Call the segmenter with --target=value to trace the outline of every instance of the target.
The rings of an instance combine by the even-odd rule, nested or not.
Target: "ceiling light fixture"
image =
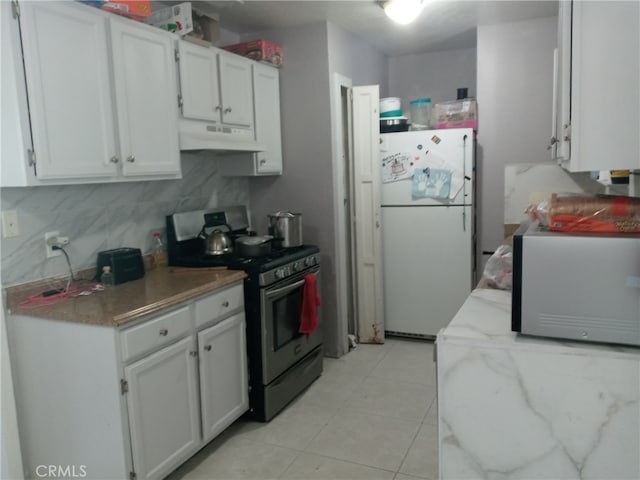
[[[381,4],[387,16],[397,23],[404,25],[411,23],[418,17],[423,7],[423,0],[388,0]]]

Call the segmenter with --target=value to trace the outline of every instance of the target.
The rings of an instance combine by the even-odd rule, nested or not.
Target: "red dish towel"
[[[308,335],[316,330],[318,326],[318,308],[320,304],[320,298],[317,291],[316,277],[315,274],[307,274],[304,278],[303,297],[302,302],[299,332]]]

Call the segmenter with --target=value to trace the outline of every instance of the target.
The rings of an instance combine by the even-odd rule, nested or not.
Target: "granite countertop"
[[[20,315],[106,326],[119,326],[184,302],[215,291],[244,279],[246,275],[243,271],[227,270],[200,270],[180,271],[170,268],[147,271],[142,279],[124,283],[103,291],[98,291],[86,296],[70,296],[57,303],[47,305],[23,307],[19,306],[20,302],[30,295],[53,287],[43,288],[42,283],[20,286],[7,289],[7,306],[10,313]]]
[[[597,355],[623,357],[627,358],[631,356],[640,360],[640,348],[619,345],[537,337],[519,334],[511,330],[511,291],[498,290],[482,288],[476,288],[470,295],[447,327],[438,334],[438,342],[452,342],[508,348],[513,348],[521,350],[530,350],[566,353],[578,355]]]

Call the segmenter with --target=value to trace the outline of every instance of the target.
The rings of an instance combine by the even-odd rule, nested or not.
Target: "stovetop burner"
[[[202,267],[225,266],[231,269],[236,269],[243,270],[247,272],[265,272],[276,268],[301,258],[318,253],[320,249],[311,245],[302,245],[304,246],[286,248],[275,250],[266,255],[257,257],[243,257],[233,253],[220,255],[207,255],[200,253],[183,253],[173,258],[170,258],[170,264],[174,266],[197,267]]]

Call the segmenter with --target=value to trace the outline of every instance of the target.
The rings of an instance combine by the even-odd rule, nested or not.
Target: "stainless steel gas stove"
[[[320,277],[319,249],[312,245],[278,249],[260,257],[241,257],[232,253],[221,255],[204,255],[204,241],[197,237],[203,227],[205,214],[220,213],[232,237],[249,233],[249,225],[246,207],[231,207],[226,209],[193,211],[174,214],[167,217],[168,259],[171,266],[196,267],[225,266],[231,269],[243,270],[248,274],[244,286],[250,385],[250,411],[255,418],[266,422],[272,418],[322,373],[322,340],[320,328],[309,335],[298,334],[305,277],[310,274],[315,275],[318,285]]]

